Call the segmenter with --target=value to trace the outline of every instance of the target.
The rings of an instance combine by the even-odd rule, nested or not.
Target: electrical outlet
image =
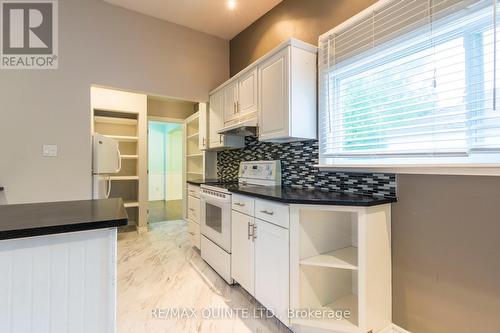
[[[56,145],[43,145],[42,156],[47,157],[57,157],[58,153],[58,146]]]

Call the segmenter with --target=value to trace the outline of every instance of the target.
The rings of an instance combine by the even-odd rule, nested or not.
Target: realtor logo
[[[57,31],[58,27],[57,22],[57,0],[22,1],[8,0],[0,0],[0,4],[1,12],[0,16],[1,22],[1,57],[0,68],[5,69],[56,69],[58,65],[57,48],[58,38]]]

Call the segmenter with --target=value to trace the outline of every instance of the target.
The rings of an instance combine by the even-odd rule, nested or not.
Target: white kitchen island
[[[75,332],[110,333],[116,332],[116,265],[117,227],[127,223],[127,216],[121,199],[95,200],[0,206],[0,333],[71,333]]]

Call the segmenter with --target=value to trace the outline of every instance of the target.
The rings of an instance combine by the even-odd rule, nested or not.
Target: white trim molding
[[[340,172],[361,172],[384,173],[409,174],[423,174],[446,175],[458,175],[481,176],[500,176],[500,165],[419,165],[372,165],[368,166],[364,165],[349,164],[343,165],[317,164],[316,167],[323,171]]]
[[[394,324],[391,324],[391,325],[382,330],[376,333],[412,333]]]

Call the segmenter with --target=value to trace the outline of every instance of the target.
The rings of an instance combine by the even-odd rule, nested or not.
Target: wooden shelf
[[[188,139],[197,138],[199,136],[199,132],[192,134],[186,137]]]
[[[127,208],[138,207],[139,205],[140,204],[136,201],[125,201],[124,203],[124,207]]]
[[[136,119],[132,119],[116,117],[96,116],[95,115],[94,120],[97,123],[115,124],[124,125],[137,125],[137,121]]]
[[[202,172],[193,172],[187,171],[187,174],[194,174],[201,175],[204,173]]]
[[[358,321],[358,297],[351,293],[350,295],[344,296],[333,302],[324,306],[321,310],[332,311],[350,311],[350,315],[349,318],[342,318],[338,320],[334,318],[316,319],[305,319],[299,318],[291,319],[292,324],[318,328],[328,330],[346,332],[359,332]]]
[[[358,270],[358,254],[357,248],[351,246],[345,248],[333,251],[323,254],[303,259],[299,262],[302,265],[337,268],[354,270]]]
[[[138,137],[136,136],[127,136],[109,135],[104,135],[107,137],[115,139],[119,141],[126,142],[136,142],[138,141]]]
[[[138,159],[138,155],[121,155],[121,159]]]
[[[137,180],[140,178],[137,176],[110,176],[109,179],[113,181],[118,181],[133,180]]]
[[[189,158],[196,157],[201,157],[204,155],[201,153],[197,153],[195,154],[190,154],[185,156]]]

